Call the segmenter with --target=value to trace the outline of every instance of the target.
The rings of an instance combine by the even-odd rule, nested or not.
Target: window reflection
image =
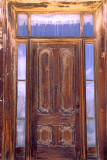
[[[95,134],[95,120],[93,119],[87,119],[87,145],[90,146],[95,146],[96,145]]]
[[[86,36],[93,36],[93,15],[91,14],[84,14],[83,17],[83,35]]]
[[[94,117],[95,116],[95,112],[94,109],[95,111],[94,100],[94,82],[86,82],[86,105],[87,109],[86,107],[87,113],[87,117]]]
[[[28,36],[28,18],[27,14],[18,14],[18,36]]]
[[[31,17],[31,36],[80,36],[80,15],[78,14],[74,14],[68,15],[70,14],[65,15],[61,14],[32,14]]]
[[[22,81],[19,81],[18,84],[18,91],[17,104],[17,118],[24,118],[25,116],[25,107],[26,93],[26,83]]]
[[[85,59],[86,75],[86,109],[87,115],[86,113],[87,123],[87,146],[96,146],[95,133],[95,98],[94,87],[95,89],[94,82],[95,84],[94,79],[94,57],[93,48],[93,44],[85,44]],[[88,19],[87,20],[88,22]]]
[[[17,120],[17,135],[16,146],[19,146],[17,147],[21,146],[25,146],[25,120]]]
[[[22,43],[18,44],[18,70],[17,85],[17,118],[16,120],[17,124],[16,139],[16,146],[20,147],[21,146],[25,147],[25,121],[26,117],[25,119],[26,98],[26,44],[20,44]]]
[[[18,80],[25,80],[26,78],[26,45],[24,44],[18,44]]]
[[[86,80],[94,80],[94,61],[93,48],[93,44],[85,44],[85,57],[86,63],[85,61],[86,67]]]

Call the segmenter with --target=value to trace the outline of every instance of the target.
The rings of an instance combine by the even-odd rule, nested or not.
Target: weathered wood
[[[14,62],[15,52],[15,31],[14,23],[15,14],[14,10],[10,11],[12,12],[12,17],[10,18],[14,21],[9,22],[8,23],[8,29],[7,26],[7,16],[6,5],[6,1],[3,1],[3,8],[4,6],[3,14],[4,18],[3,16],[3,69],[4,77],[3,96],[5,101],[3,103],[3,127],[2,152],[3,153],[2,158],[5,159],[12,160],[14,159],[14,155],[15,129],[15,118],[14,120],[15,114],[15,103],[14,99],[15,95],[15,88],[14,84],[15,80],[14,69],[14,67],[16,71],[16,67]]]
[[[107,1],[105,0],[104,3],[103,13],[104,19],[104,27],[103,25],[104,29],[104,49],[105,63],[105,97],[106,111],[105,109],[106,117],[106,145],[104,155],[105,153],[105,159],[107,159]]]
[[[35,118],[36,121],[37,119],[39,125],[40,123],[41,125],[41,121],[43,125],[47,125],[45,124],[50,125],[50,124],[55,125],[60,125],[58,124],[63,125],[63,124],[66,125],[73,125],[75,121],[75,113],[75,112],[71,114],[73,115],[68,115],[54,114],[49,115],[51,114],[42,115],[44,114],[39,115],[38,114]],[[72,122],[71,120],[72,118]]]
[[[97,110],[96,114],[97,122],[96,120],[97,128],[97,141],[99,148],[98,146],[98,151],[99,155],[98,156],[101,160],[105,160],[106,146],[106,140],[105,142],[106,136],[106,126],[105,128],[106,120],[106,112],[105,95],[105,59],[103,55],[104,53],[104,35],[103,30],[104,32],[103,23],[103,6],[100,6],[96,12],[95,17],[96,22],[95,20],[96,42],[96,49],[95,54],[96,52],[96,60],[95,58],[96,64],[95,63],[96,67],[96,112]]]
[[[4,72],[5,65],[4,58],[5,60],[6,49],[7,45],[6,47],[6,39],[7,33],[6,35],[7,31],[7,26],[6,11],[6,6],[5,8],[6,4],[6,0],[3,0],[5,1],[1,1],[3,2],[2,5],[2,16],[3,14],[2,23],[2,31],[3,45],[3,70]],[[5,140],[4,142],[5,136],[4,138],[5,134],[4,136],[5,129],[5,125],[4,110],[4,101],[3,103],[3,109],[2,113],[3,117],[3,124],[2,139],[2,159],[4,159],[4,157],[5,153],[4,155],[5,149],[4,151],[5,147]],[[3,93],[3,100],[4,98],[4,91]],[[4,83],[3,85],[3,91],[4,89]],[[3,75],[3,79],[4,81],[4,77]]]
[[[15,150],[15,160],[26,160],[25,155],[25,148],[23,147],[17,147]]]
[[[90,159],[97,159],[97,148],[95,147],[88,147],[87,152],[87,158]]]
[[[52,12],[54,13],[59,11],[63,12],[65,11],[69,13],[72,12],[85,11],[85,12],[89,11],[87,12],[95,11],[98,7],[99,6],[103,3],[102,2],[101,0],[93,0],[95,1],[90,0],[92,1],[84,0],[85,1],[81,0],[76,1],[74,0],[69,0],[65,2],[64,0],[56,0],[58,1],[51,0],[47,1],[49,0],[36,1],[32,0],[26,0],[28,1],[22,0],[9,0],[8,2],[10,6],[13,4],[16,10],[21,11],[31,11],[31,8],[33,13],[33,11],[40,12]]]
[[[2,13],[3,5],[1,0],[0,3],[0,159],[2,159],[2,140],[3,126],[3,43],[2,40],[3,42],[2,37],[2,24],[3,26],[2,19]]]
[[[0,159],[2,159],[2,138],[3,124],[3,50],[1,47],[0,52]]]
[[[79,97],[79,83],[76,82],[77,81],[79,82],[79,55],[78,57],[79,51],[79,46],[76,44],[68,43],[68,44],[61,42],[54,42],[50,43],[44,43],[36,44],[34,42],[33,49],[33,57],[32,55],[33,69],[32,75],[33,83],[32,87],[33,89],[33,94],[32,123],[32,159],[40,158],[45,151],[47,159],[51,159],[53,155],[51,152],[56,152],[55,158],[61,158],[65,159],[70,158],[68,155],[67,146],[71,146],[71,150],[76,147],[76,152],[74,156],[72,156],[71,159],[75,159],[80,157],[80,145],[77,144],[81,142],[80,141],[79,110],[77,112],[75,108],[76,104],[76,96]],[[66,146],[64,151],[65,156],[61,154],[63,151],[63,146]],[[44,96],[47,92],[46,98],[51,100],[46,101]],[[46,102],[46,107],[41,108]],[[65,60],[69,58],[69,63]],[[41,93],[40,87],[43,89]],[[51,151],[51,147],[55,147]],[[59,151],[55,148],[59,147]],[[43,104],[39,103],[43,101]],[[39,145],[41,149],[39,151]],[[46,150],[48,145],[48,151]],[[41,155],[38,155],[40,151]],[[47,78],[51,78],[50,80]],[[42,98],[41,100],[40,95]],[[49,87],[47,87],[50,86],[50,90]],[[42,80],[42,85],[41,83]],[[79,105],[79,100],[78,103]],[[47,108],[48,105],[48,110]]]
[[[76,156],[75,152],[75,148],[67,147],[47,147],[49,146],[44,147],[38,146],[37,150],[38,154],[38,159],[48,159],[52,160],[50,159],[61,160],[76,160],[75,154]]]
[[[38,13],[78,13],[82,12],[91,13],[95,10],[95,27],[96,45],[95,49],[96,59],[95,57],[96,67],[96,71],[95,75],[96,79],[96,108],[97,135],[98,153],[98,157],[102,160],[107,158],[107,120],[106,116],[107,112],[107,54],[107,19],[107,4],[106,0],[104,2],[102,8],[102,1],[97,2],[96,0],[93,2],[78,2],[78,4],[75,2],[63,2],[65,1],[49,2],[48,3],[45,1],[39,2],[32,0],[17,0],[15,3],[15,0],[9,0],[7,6],[8,10],[6,12],[6,2],[7,1],[3,0],[3,35],[3,56],[2,53],[2,48],[0,51],[0,91],[1,97],[4,101],[0,103],[0,159],[1,157],[1,149],[2,151],[2,159],[9,159],[14,160],[15,142],[15,122],[16,90],[16,64],[15,39],[15,33],[16,15],[12,5],[12,3],[17,11],[28,11]],[[55,63],[58,59],[58,55],[56,54],[53,61],[54,68],[53,69],[54,74],[53,77],[53,85],[57,85],[54,87],[56,88],[53,92],[53,97],[52,101],[56,119],[54,121],[54,115],[48,117],[48,118],[44,115],[36,115],[35,111],[39,104],[33,106],[33,108],[31,108],[32,104],[31,99],[33,95],[33,104],[38,98],[38,89],[36,85],[35,86],[36,89],[33,88],[31,93],[32,85],[38,83],[38,72],[34,73],[35,79],[32,80],[31,74],[32,70],[31,61],[32,58],[29,53],[27,56],[28,58],[27,62],[28,64],[27,70],[27,75],[29,74],[27,82],[27,94],[29,98],[27,100],[27,121],[26,138],[27,136],[26,156],[28,160],[31,154],[35,157],[37,156],[34,152],[32,153],[31,149],[34,151],[37,145],[35,143],[32,147],[31,137],[36,141],[36,137],[31,136],[31,131],[35,133],[36,126],[32,130],[31,125],[32,117],[37,116],[38,120],[38,124],[41,125],[41,120],[45,126],[47,121],[50,122],[51,121],[56,134],[59,132],[58,126],[57,125],[65,123],[64,125],[73,125],[74,121],[70,122],[70,116],[66,117],[58,114],[60,103],[57,99],[57,97],[60,97],[60,90],[56,89],[60,87],[60,77],[58,77],[59,73],[59,70],[57,70],[59,63]],[[85,95],[84,90],[84,76],[82,71],[81,73],[81,78],[82,82],[76,82],[82,85],[82,111],[83,115],[81,121],[78,121],[79,116],[77,112],[77,119],[76,123],[81,123],[77,127],[81,124],[83,124],[83,132],[81,133],[78,132],[78,135],[83,133],[83,146],[81,150],[83,150],[83,158],[85,158],[85,152],[86,138],[84,134],[85,132],[85,123],[81,122],[85,120],[85,110],[84,99]],[[18,147],[18,151],[16,148],[16,155],[17,159],[24,159],[24,149]],[[96,150],[92,150],[92,148],[88,150],[88,158],[94,159],[94,154]],[[30,41],[28,45],[29,50],[28,53],[32,52]],[[2,76],[4,71],[4,89],[1,87],[3,83]],[[59,138],[55,138],[55,135],[54,139],[56,145],[58,144]],[[38,70],[37,64],[35,64],[33,70]],[[40,154],[39,151],[39,157],[44,157],[45,153]],[[47,42],[50,43],[53,41],[51,38],[50,42],[47,37]],[[81,67],[82,70],[84,70],[84,63]],[[35,61],[37,60],[36,54],[34,57]],[[55,159],[55,155],[52,154],[53,159]],[[30,111],[32,109],[33,114],[32,116]],[[80,150],[80,145],[76,144]],[[34,41],[40,41],[38,38]],[[58,153],[52,150],[50,150],[54,153]],[[23,6],[21,2],[25,2]],[[20,42],[24,41],[21,38]],[[35,120],[32,124],[35,125]],[[83,57],[82,62],[85,61]],[[4,70],[2,70],[2,63]],[[62,155],[65,154],[61,151]],[[6,27],[8,22],[8,28]],[[6,18],[8,14],[8,19]],[[102,20],[104,16],[104,21]],[[67,94],[71,92],[66,92]],[[56,11],[53,9],[56,8]],[[2,94],[3,89],[4,93]],[[34,2],[35,4],[31,3]],[[55,45],[51,46],[54,47]]]
[[[26,114],[26,127],[27,125],[26,130],[26,149],[25,147],[26,153],[25,151],[26,155],[26,160],[29,160],[30,159],[31,151],[31,147],[32,149],[31,144],[32,146],[31,137],[31,128],[32,122],[31,124],[31,119],[32,113],[31,115],[32,105],[32,100],[31,102],[32,96],[32,92],[31,87],[32,89],[32,82],[31,84],[32,80],[32,76],[31,75],[32,71],[32,67],[31,62],[32,62],[32,58],[31,54],[28,53],[31,53],[31,49],[30,47],[31,45],[29,41],[28,40],[26,41],[25,39],[24,43],[26,43],[27,49],[27,65],[28,63],[27,68],[27,75],[26,80],[27,78],[26,85],[27,86],[26,91],[27,92],[26,96],[30,98],[26,98],[26,109],[27,107]]]

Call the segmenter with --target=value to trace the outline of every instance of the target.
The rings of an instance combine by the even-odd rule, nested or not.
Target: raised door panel
[[[39,85],[38,83],[39,90],[38,95],[39,93],[39,100],[38,98],[39,104],[39,111],[42,113],[48,113],[52,108],[51,88],[52,84],[52,51],[48,49],[44,49],[42,50],[38,53],[39,61]]]
[[[60,110],[64,113],[71,113],[73,109],[73,96],[74,92],[73,87],[74,83],[73,85],[73,68],[74,70],[73,65],[73,55],[72,50],[68,49],[63,49],[62,51],[61,49],[60,56],[60,75],[61,91],[61,104],[60,108],[61,106]]]

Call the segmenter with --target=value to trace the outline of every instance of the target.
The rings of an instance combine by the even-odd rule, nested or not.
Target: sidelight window
[[[26,102],[26,44],[18,44],[18,65],[17,69],[18,68],[17,89],[17,117],[16,121],[17,127],[17,131],[16,136],[17,134],[16,141],[16,145],[17,147],[21,146],[25,146],[25,118]]]
[[[94,51],[93,44],[85,44],[85,59],[86,75],[86,114],[87,130],[87,144],[88,148],[90,146],[96,146],[96,140],[95,123],[95,87],[94,70]]]

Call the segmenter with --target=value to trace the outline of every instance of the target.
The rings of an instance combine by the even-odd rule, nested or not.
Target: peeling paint
[[[27,3],[24,3],[26,1],[22,1],[23,3],[22,3],[19,1],[9,1],[8,4],[10,6],[12,5],[16,7],[16,8],[22,10],[20,9],[25,10],[23,11],[30,9],[28,10],[32,9],[36,10],[36,8],[42,8],[46,9],[45,8],[50,10],[54,10],[56,11],[61,8],[65,8],[65,9],[69,7],[69,8],[71,11],[74,10],[76,11],[77,9],[77,11],[82,10],[86,10],[87,12],[89,8],[90,11],[91,9],[94,10],[103,2],[99,1],[89,1],[91,2],[82,1],[84,2],[80,1],[75,2],[77,1],[43,1],[41,2],[35,1],[33,4],[32,1]]]

